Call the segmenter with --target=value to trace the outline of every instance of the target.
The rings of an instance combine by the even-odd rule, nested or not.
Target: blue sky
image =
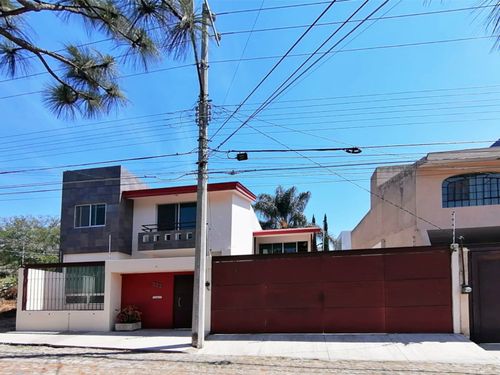
[[[289,89],[249,124],[292,148],[361,146],[494,140],[499,138],[500,102],[499,53],[485,28],[484,13],[471,10],[444,12],[478,5],[478,0],[390,0],[377,15],[387,18],[366,23],[336,48],[341,51],[331,55]],[[115,113],[99,119],[66,121],[56,119],[44,106],[40,94],[5,97],[39,91],[51,81],[47,75],[0,82],[1,127],[0,171],[47,167],[186,151],[196,148],[196,129],[193,116],[197,95],[197,84],[194,67],[175,68],[193,62],[189,56],[184,62],[166,57],[160,63],[150,65],[148,73],[119,80],[130,102]],[[223,38],[219,48],[213,42],[210,47],[210,97],[213,103],[213,119],[208,133],[212,135],[236,104],[240,103],[305,29],[301,28],[267,31],[261,29],[310,24],[327,4],[276,10],[221,14],[225,12],[308,2],[303,0],[269,0],[237,1],[211,0],[211,8],[218,15],[216,25]],[[278,184],[311,191],[312,195],[307,211],[308,216],[315,214],[319,222],[326,212],[332,232],[353,228],[369,208],[370,195],[347,179],[368,189],[370,175],[377,165],[415,161],[427,152],[487,146],[488,142],[414,147],[367,149],[360,155],[349,155],[341,152],[307,153],[320,165],[335,165],[328,170],[321,168],[211,175],[211,182],[240,180],[255,193],[272,192]],[[59,215],[62,168],[0,176],[0,216],[25,214],[42,215]],[[194,155],[122,164],[155,187],[196,183],[193,175],[182,176],[196,169]],[[66,24],[50,15],[37,14],[29,19],[36,41],[47,48],[59,49],[66,43],[84,43],[103,39],[103,35],[82,32],[81,24],[76,20]],[[210,169],[221,171],[249,169],[318,166],[296,154],[251,154],[247,162],[239,162],[221,153],[211,159]],[[245,119],[306,57],[296,56],[286,59],[239,112],[238,119]],[[246,126],[221,149],[284,148],[280,144]],[[316,26],[292,54],[311,53],[338,25]],[[320,22],[325,23],[345,20],[362,2],[357,0],[336,3]],[[241,123],[235,118],[212,141],[213,148]],[[380,4],[382,0],[372,0],[355,19],[361,19]],[[140,66],[120,65],[122,75],[144,72]],[[327,44],[327,49],[358,23],[353,22]],[[109,44],[99,43],[92,46],[114,54],[119,54]],[[391,17],[425,12],[432,14],[407,17]],[[43,68],[34,64],[32,72],[43,72]]]

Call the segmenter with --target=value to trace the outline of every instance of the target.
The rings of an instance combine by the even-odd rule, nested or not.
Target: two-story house
[[[430,153],[425,157],[412,164],[376,168],[371,178],[371,206],[369,211],[352,231],[350,240],[353,249],[380,247],[420,246],[451,243],[454,229],[456,240],[460,236],[464,237],[465,244],[500,242],[500,148],[496,142],[492,147],[486,148]]]
[[[196,186],[149,188],[138,178],[119,166],[63,172],[63,181],[61,220],[61,264],[45,267],[30,267],[20,270],[20,294],[17,318],[17,330],[95,330],[106,331],[112,329],[118,311],[126,305],[136,305],[142,312],[143,328],[188,328],[191,324],[193,286],[196,207]],[[276,254],[312,251],[315,234],[321,230],[316,227],[270,230],[262,230],[252,206],[256,196],[238,181],[208,184],[208,258],[214,255]],[[210,271],[209,267],[207,290],[210,304]],[[210,317],[207,313],[208,328]]]

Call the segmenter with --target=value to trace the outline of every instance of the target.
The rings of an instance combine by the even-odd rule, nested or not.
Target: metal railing
[[[50,311],[73,310],[104,310],[104,285],[105,279],[104,262],[86,262],[84,263],[62,263],[25,265],[23,279],[23,292],[22,309],[28,311]]]
[[[159,250],[180,249],[191,248],[195,248],[195,228],[191,229],[165,230],[155,230],[139,233],[138,238],[138,251]]]

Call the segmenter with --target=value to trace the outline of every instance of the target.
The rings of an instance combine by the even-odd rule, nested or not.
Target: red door
[[[142,328],[172,328],[173,322],[173,274],[165,273],[148,273],[146,274],[126,274],[122,275],[122,296],[121,303],[122,307],[133,305],[137,306],[142,313]]]

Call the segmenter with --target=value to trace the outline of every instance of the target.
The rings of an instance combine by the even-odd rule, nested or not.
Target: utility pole
[[[192,346],[199,349],[203,347],[205,336],[206,298],[206,271],[207,249],[207,203],[208,199],[207,187],[208,147],[207,130],[209,119],[208,80],[208,46],[209,40],[208,25],[213,20],[208,5],[204,0],[202,12],[202,34],[200,63],[198,68],[200,77],[200,89],[198,111],[198,124],[199,128],[198,151],[198,174],[196,228],[194,281],[193,300],[192,331]]]

